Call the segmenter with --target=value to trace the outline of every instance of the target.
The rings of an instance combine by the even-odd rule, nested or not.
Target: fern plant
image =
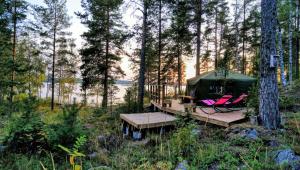
[[[64,151],[68,153],[69,157],[69,161],[71,165],[73,170],[81,170],[82,164],[81,158],[80,161],[80,165],[76,163],[77,158],[84,157],[85,157],[85,155],[79,151],[82,146],[86,143],[87,139],[85,135],[82,136],[78,137],[77,137],[75,142],[72,148],[73,149],[70,149],[64,146],[60,145],[57,146],[62,149]]]

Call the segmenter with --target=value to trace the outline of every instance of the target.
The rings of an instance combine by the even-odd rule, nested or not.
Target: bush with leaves
[[[197,136],[193,131],[196,127],[196,125],[194,124],[188,124],[187,126],[180,128],[174,134],[171,139],[171,150],[173,153],[171,154],[175,156],[175,159],[182,157],[183,158],[188,158],[192,157],[192,155],[195,149],[196,149],[197,137]]]
[[[9,134],[4,140],[4,144],[8,146],[9,150],[14,152],[21,153],[28,153],[28,154],[40,152],[44,149],[47,149],[48,147],[46,136],[44,129],[44,124],[40,118],[40,113],[36,113],[38,101],[33,97],[28,97],[30,98],[24,99],[23,110],[20,117],[18,117],[12,122],[10,127]]]
[[[72,106],[67,106],[63,107],[63,112],[61,116],[61,122],[57,124],[53,124],[48,126],[47,129],[47,134],[49,142],[52,148],[52,149],[56,149],[59,143],[60,144],[69,147],[71,146],[78,136],[86,135],[87,132],[84,129],[81,123],[78,119],[78,116],[80,108],[75,105],[70,105]]]
[[[254,109],[254,114],[258,114],[259,112],[259,97],[258,84],[255,84],[255,85],[251,87],[249,92],[248,95],[247,100],[246,104],[247,102],[247,107],[253,109]]]
[[[61,149],[68,153],[69,157],[69,160],[73,170],[80,169],[81,169],[82,165],[82,163],[81,159],[79,160],[80,162],[80,166],[77,162],[76,164],[77,158],[79,158],[84,157],[85,155],[79,151],[87,141],[86,136],[79,136],[81,137],[77,137],[75,143],[72,148],[73,149],[70,149],[64,146],[60,145],[58,145]]]

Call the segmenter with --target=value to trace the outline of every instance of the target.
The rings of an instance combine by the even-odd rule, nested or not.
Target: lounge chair
[[[237,111],[241,109],[233,109],[234,107],[241,106],[241,105],[245,100],[249,96],[243,93],[237,98],[233,101],[232,102],[228,101],[233,97],[230,95],[225,95],[220,99],[216,101],[215,101],[211,99],[201,100],[201,102],[207,106],[211,107],[217,112],[226,112]],[[206,113],[209,114],[209,113],[205,111],[201,106],[200,108],[201,110]],[[220,109],[221,106],[224,109]]]
[[[217,107],[224,106],[225,106],[225,105],[230,103],[229,101],[232,97],[232,95],[225,95],[223,96],[219,99],[216,101],[212,99],[199,100],[206,106],[211,107],[216,111],[219,112],[224,112]],[[200,108],[204,113],[211,114],[211,113],[206,112],[201,105]]]

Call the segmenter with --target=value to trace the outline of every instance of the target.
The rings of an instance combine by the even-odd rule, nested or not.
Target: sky
[[[80,23],[80,19],[74,14],[74,12],[83,11],[82,7],[81,6],[81,0],[67,0],[67,7],[69,16],[71,16],[71,21],[72,25],[69,29],[70,32],[72,32],[72,37],[76,39],[77,50],[78,48],[79,50],[84,42],[84,41],[81,37],[84,31],[88,30],[87,29],[84,25]],[[137,17],[141,11],[135,10],[131,7],[125,6],[127,7],[122,8],[123,18],[124,23],[126,23],[129,27],[130,28],[138,21]],[[194,77],[195,73],[195,54],[191,57],[187,58],[186,57],[184,61],[186,65],[186,79]],[[130,63],[129,58],[123,55],[121,63],[121,67],[124,71],[126,75],[123,79],[130,80],[132,79],[134,74],[133,73],[131,67],[130,67],[132,63]],[[29,3],[34,4],[41,5],[43,2],[43,0],[27,0]],[[130,47],[132,48],[136,48],[135,46],[140,44],[134,44]]]

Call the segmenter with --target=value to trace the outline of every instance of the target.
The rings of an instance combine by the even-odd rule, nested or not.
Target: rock
[[[188,170],[188,165],[186,160],[183,160],[185,161],[180,162],[175,169],[176,170]]]
[[[219,165],[217,162],[213,162],[210,166],[209,164],[208,170],[218,170],[219,168],[218,169]]]
[[[284,149],[286,150],[280,150],[276,152],[275,153],[275,157],[274,159],[276,164],[278,165],[282,165],[286,163],[294,170],[299,170],[300,168],[300,156],[297,156],[293,150],[289,149]]]
[[[200,137],[202,133],[201,129],[199,128],[194,128],[196,129],[192,129],[192,134],[198,137]]]
[[[268,142],[268,146],[271,147],[276,147],[280,146],[279,142],[276,140],[271,140]]]
[[[99,145],[100,144],[104,145],[106,142],[106,138],[107,140],[106,136],[102,135],[100,135],[96,138],[98,138]]]
[[[9,146],[0,145],[0,153],[3,153],[8,147]]]
[[[241,130],[240,128],[236,128],[232,130],[232,133],[235,134],[239,133]]]
[[[247,134],[246,137],[250,139],[258,139],[258,131],[257,133],[256,129],[252,129],[248,131],[247,130]]]
[[[243,130],[241,133],[241,137],[244,137],[248,139],[254,140],[258,139],[258,133],[256,129],[245,129],[247,130]]]
[[[259,134],[257,130],[253,128],[244,128],[246,129],[238,128],[234,128],[236,129],[232,129],[227,135],[228,138],[231,139],[239,137],[248,139],[252,140],[256,140],[259,139]]]
[[[93,152],[93,153],[86,155],[91,159],[93,159],[97,157],[98,155],[98,153],[97,152]]]

